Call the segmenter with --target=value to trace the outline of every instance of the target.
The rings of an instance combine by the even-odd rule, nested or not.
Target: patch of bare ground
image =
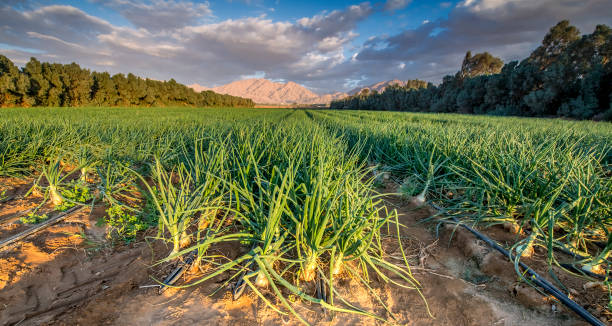
[[[427,207],[417,207],[413,202],[389,195],[386,199],[387,205],[398,210],[401,222],[409,227],[402,231],[408,236],[419,241],[421,246],[426,248],[426,259],[414,269],[417,274],[431,274],[421,278],[425,294],[435,316],[437,307],[444,311],[445,303],[439,299],[444,297],[443,289],[428,281],[437,282],[431,277],[443,273],[445,278],[453,284],[459,282],[463,283],[463,287],[456,285],[455,289],[460,289],[462,299],[467,301],[466,310],[479,310],[488,315],[488,319],[480,319],[477,324],[517,325],[521,324],[556,325],[588,325],[580,317],[550,296],[520,281],[512,263],[505,257],[479,240],[465,229],[448,224],[439,224],[435,221],[425,219],[436,213],[434,209]],[[607,291],[601,286],[590,286],[589,281],[572,275],[555,266],[551,268],[559,281],[568,289],[570,298],[577,302],[605,323],[611,323],[612,319],[605,307],[607,303]],[[550,275],[544,248],[536,248],[534,256],[521,260],[554,285],[558,284]],[[517,236],[500,226],[478,230],[505,246],[516,242]],[[396,186],[389,182],[386,186],[385,192],[397,192]],[[471,324],[465,320],[459,324]]]
[[[296,317],[279,315],[250,291],[236,301],[232,301],[226,273],[195,286],[182,289],[172,288],[159,295],[152,278],[161,279],[175,267],[176,262],[152,267],[156,257],[163,257],[170,251],[163,243],[140,240],[132,244],[112,247],[104,237],[105,229],[96,226],[94,222],[105,213],[102,206],[91,212],[84,210],[0,253],[0,324],[42,325],[298,325]],[[430,210],[417,207],[397,197],[388,196],[386,200],[390,208],[396,208],[405,227],[401,229],[402,244],[407,253],[415,278],[419,281],[433,317],[429,315],[419,293],[373,279],[373,290],[394,314],[398,325],[582,325],[580,319],[557,304],[557,312],[552,312],[552,303],[532,289],[519,284],[510,264],[482,248],[469,235],[456,232],[451,240],[445,228],[441,238],[436,238],[433,224],[418,223],[432,214]],[[370,318],[351,314],[331,314],[316,306],[296,301],[293,306],[309,323],[323,325],[371,325],[383,323]],[[389,317],[382,307],[358,280],[339,277],[335,284],[339,294],[355,305],[385,317]],[[236,243],[225,243],[210,250],[231,259],[239,257],[246,249]],[[388,261],[401,264],[398,242],[388,237],[384,242],[389,254]],[[203,271],[191,270],[177,284],[198,280]],[[262,290],[269,299],[274,300],[270,290]]]
[[[0,178],[0,194],[3,194],[0,198],[0,222],[3,223],[14,215],[30,208],[35,207],[40,200],[39,196],[34,195],[24,198],[24,196],[32,186],[32,180],[19,179],[15,178]]]

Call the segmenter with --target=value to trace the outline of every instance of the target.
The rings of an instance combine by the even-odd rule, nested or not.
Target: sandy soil
[[[155,284],[151,277],[161,278],[174,268],[173,264],[151,267],[155,257],[162,257],[168,250],[162,243],[142,241],[129,245],[110,246],[104,236],[106,230],[94,224],[104,213],[102,206],[91,211],[85,210],[0,252],[0,324],[39,325],[251,325],[298,325],[297,318],[277,314],[251,292],[234,302],[227,287],[211,296],[212,292],[224,284],[226,279],[224,275],[187,289],[169,289],[159,296],[156,288],[146,286]],[[394,313],[398,324],[423,325],[580,325],[586,324],[570,311],[529,287],[519,283],[510,263],[478,242],[468,233],[461,231],[446,227],[439,228],[440,238],[435,237],[435,224],[418,223],[432,214],[429,209],[420,209],[396,197],[388,197],[388,206],[399,210],[401,222],[409,227],[403,230],[404,247],[408,248],[415,276],[422,285],[424,294],[434,317],[430,317],[418,293],[374,280],[374,290]],[[331,314],[304,303],[295,303],[296,310],[311,323],[327,325],[381,324],[373,319],[346,314]],[[584,281],[566,276],[561,280],[575,291],[574,299],[610,323],[600,306],[606,293],[599,287],[583,290]],[[357,305],[385,317],[385,312],[358,282],[346,279],[337,282],[340,293]],[[242,248],[228,244],[214,249],[232,259],[240,255]],[[12,202],[0,205],[0,217],[9,209],[22,210],[26,205]],[[540,269],[546,265],[536,257],[525,262]],[[182,282],[197,279],[197,274],[188,274]],[[388,242],[389,253],[393,252],[398,243]]]

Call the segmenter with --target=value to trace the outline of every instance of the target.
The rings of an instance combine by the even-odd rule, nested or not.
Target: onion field
[[[357,314],[383,321],[393,321],[393,313],[371,284],[375,280],[417,293],[421,301],[413,303],[429,314],[427,298],[411,267],[416,264],[406,250],[402,230],[410,226],[402,224],[394,207],[386,203],[386,196],[397,196],[423,206],[432,204],[443,209],[426,220],[435,226],[453,218],[484,231],[498,226],[515,235],[515,241],[506,248],[517,255],[514,262],[518,278],[524,277],[519,267],[520,258],[531,257],[535,251],[544,252],[546,265],[586,278],[593,274],[604,276],[603,285],[610,286],[607,278],[612,240],[612,123],[600,122],[393,112],[267,109],[119,108],[35,108],[0,110],[0,203],[12,200],[6,180],[23,179],[31,183],[27,195],[38,192],[44,200],[21,220],[32,225],[46,221],[48,205],[61,212],[77,206],[103,205],[105,212],[102,221],[108,228],[108,239],[114,243],[143,241],[142,233],[154,229],[154,240],[166,243],[168,251],[156,253],[158,266],[179,260],[206,267],[199,277],[172,287],[191,287],[223,274],[225,285],[230,285],[236,298],[246,291],[254,292],[271,310],[306,323],[313,322],[294,309],[296,300],[320,307],[334,314]],[[356,280],[387,313],[382,314],[362,308],[340,291],[339,277]],[[213,248],[226,243],[238,244],[242,253],[234,260],[225,259]],[[305,291],[305,284],[315,283],[315,292]],[[571,266],[558,255],[572,255]],[[382,191],[395,184],[393,194]]]

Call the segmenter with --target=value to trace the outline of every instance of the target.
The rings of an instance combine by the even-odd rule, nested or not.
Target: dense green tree
[[[44,105],[44,101],[47,99],[50,86],[49,81],[44,77],[43,72],[43,65],[36,59],[32,57],[26,65],[22,71],[30,78],[30,83],[29,96],[34,99],[34,105]]]
[[[49,84],[49,89],[46,98],[40,98],[42,106],[59,106],[64,105],[64,99],[66,98],[65,89],[61,75],[63,66],[58,64],[43,63],[43,77],[47,80]]]
[[[542,69],[549,66],[551,63],[555,61],[558,56],[561,55],[568,46],[579,38],[580,32],[575,26],[570,25],[569,20],[562,20],[553,27],[549,31],[544,38],[541,45],[531,54],[530,59],[541,66]]]
[[[394,88],[379,94],[360,94],[331,103],[331,108],[348,109],[397,110],[435,112],[452,112],[505,115],[540,116],[562,116],[580,119],[595,119],[612,120],[612,31],[607,25],[597,25],[592,34],[580,35],[578,29],[565,21],[561,21],[550,29],[540,46],[533,51],[529,57],[519,62],[513,61],[503,65],[500,59],[494,57],[486,52],[472,56],[471,52],[466,53],[460,71],[453,76],[446,76],[438,86],[420,84],[415,88]]]
[[[482,75],[487,75],[496,74],[500,72],[503,66],[503,61],[499,58],[493,56],[487,52],[477,54],[473,56],[471,55],[471,51],[468,51],[463,61],[461,69],[458,73],[458,77],[462,79],[466,78],[470,78]]]
[[[2,107],[19,105],[19,96],[17,90],[16,80],[19,74],[18,68],[6,57],[0,55],[0,105]]]
[[[95,72],[92,74],[93,82],[91,92],[91,104],[98,106],[112,106],[116,105],[118,98],[118,94],[113,81],[111,78],[109,73],[105,72],[101,73]]]
[[[147,79],[143,79],[130,73],[126,76],[122,74],[117,74],[111,77],[107,72],[100,73],[81,68],[78,64],[73,63],[65,65],[54,63],[41,63],[33,57],[21,70],[10,61],[6,56],[0,55],[0,107],[28,106],[84,106],[88,105],[105,106],[198,106],[221,107],[254,107],[254,102],[249,99],[219,94],[209,91],[199,93],[188,87],[176,82],[173,78],[166,82]]]
[[[90,100],[91,89],[93,82],[90,71],[79,67],[76,63],[72,63],[63,67],[62,80],[66,90],[66,95],[64,99],[65,103],[64,106],[81,106],[88,105]]]

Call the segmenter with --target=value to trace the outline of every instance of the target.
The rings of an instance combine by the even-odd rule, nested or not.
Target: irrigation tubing
[[[607,276],[602,275],[594,273],[584,269],[579,268],[572,264],[565,263],[561,263],[560,266],[575,273],[585,275],[595,279],[601,280],[605,280]]]
[[[319,278],[315,281],[315,293],[317,298],[324,301],[325,302],[327,302],[328,294],[326,285],[323,279]]]
[[[187,269],[193,262],[195,259],[196,254],[197,256],[197,251],[190,254],[181,265],[174,269],[172,273],[167,276],[162,283],[158,291],[159,294],[162,294],[167,288],[172,286],[184,273]]]
[[[0,218],[0,223],[2,223],[13,218],[25,215],[26,214],[33,210],[33,209],[37,207],[36,206],[32,207],[23,211],[18,212],[7,216],[1,219]]]
[[[232,293],[233,299],[234,301],[239,299],[243,294],[246,288],[246,283],[244,280],[245,274],[246,276],[246,271],[243,271],[233,288]],[[250,264],[251,268],[253,266],[254,262]]]
[[[553,249],[556,249],[567,255],[579,260],[585,260],[588,258],[572,251],[563,245],[561,244],[556,244]],[[596,245],[603,248],[606,244],[604,243],[594,242]],[[603,259],[602,262],[608,263],[608,264],[612,263],[609,259]],[[538,235],[537,238],[540,240],[544,239],[542,235]],[[531,234],[528,232],[525,233],[529,236]]]
[[[243,280],[246,275],[246,270],[244,270],[239,277],[234,286],[232,290],[233,299],[234,301],[239,299],[244,293],[247,287],[246,288],[247,283]],[[246,263],[249,267],[247,268],[251,270],[254,269],[255,265],[255,261],[251,258],[250,263]],[[255,244],[251,249],[251,251],[255,249]]]
[[[30,235],[40,231],[50,226],[59,222],[64,219],[71,214],[82,209],[87,206],[76,206],[59,214],[59,215],[49,219],[35,226],[15,235],[8,238],[0,241],[0,250],[5,247],[22,239]]]
[[[0,204],[2,204],[10,201],[17,198],[15,197],[17,196],[11,196],[7,197],[3,199],[0,200]]]
[[[585,309],[572,300],[558,289],[552,284],[541,277],[537,273],[522,262],[519,261],[519,264],[530,277],[531,281],[552,295],[570,309],[572,310],[585,320],[592,325],[603,326],[607,326],[603,322],[596,318]],[[507,257],[514,262],[515,256],[496,242],[485,235],[462,223],[455,216],[450,216],[453,221],[458,225],[460,225],[493,248]],[[431,202],[431,206],[440,211],[445,212],[447,211]]]

